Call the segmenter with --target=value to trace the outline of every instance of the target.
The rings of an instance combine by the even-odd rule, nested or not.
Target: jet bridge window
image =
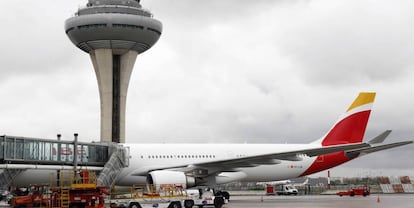
[[[15,151],[16,151],[15,154],[15,159],[23,159],[24,151],[24,140],[20,139],[16,139],[16,141],[15,146],[16,144]]]
[[[87,149],[84,150],[87,152],[88,152],[87,155],[88,162],[106,162],[108,158],[107,156],[108,154],[108,147],[97,145],[89,145]]]
[[[5,158],[10,159],[15,159],[15,154],[14,150],[15,150],[14,146],[15,144],[14,139],[16,138],[6,138],[6,141],[5,146],[6,144],[5,153]]]

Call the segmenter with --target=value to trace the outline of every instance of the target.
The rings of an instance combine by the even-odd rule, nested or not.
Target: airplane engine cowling
[[[196,184],[195,178],[193,177],[186,176],[184,172],[173,171],[162,170],[158,171],[152,171],[148,174],[147,179],[147,183],[153,185],[158,190],[163,187],[163,185],[167,186],[172,184],[176,186],[181,186],[185,189],[187,188],[194,187]]]

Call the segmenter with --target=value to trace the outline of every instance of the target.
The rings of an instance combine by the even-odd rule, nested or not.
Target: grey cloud
[[[376,1],[374,6],[371,1],[238,1],[141,0],[143,7],[152,10],[156,18],[160,19],[164,25],[162,37],[154,47],[138,57],[130,83],[127,105],[127,142],[233,142],[306,143],[317,139],[327,131],[359,91],[368,90],[378,91],[378,95],[367,133],[367,139],[391,127],[394,131],[391,141],[411,139],[413,118],[412,80],[414,76],[411,58],[413,43],[411,1]],[[11,28],[1,34],[0,44],[9,50],[0,57],[3,67],[0,71],[0,93],[2,100],[0,105],[1,133],[51,138],[60,133],[70,140],[73,132],[78,132],[86,140],[97,140],[99,136],[99,99],[95,75],[88,56],[70,43],[63,31],[64,20],[72,15],[79,6],[84,6],[88,0],[64,1],[48,0],[40,1],[25,0],[3,2],[0,12],[2,19],[8,20],[2,28]],[[388,151],[372,155],[384,159],[384,164],[390,163],[397,153]],[[410,157],[403,148],[402,161]],[[361,164],[368,164],[373,158],[362,159]],[[351,162],[350,166],[359,166]],[[15,16],[19,12],[24,15]]]
[[[412,3],[398,1],[401,5],[394,2],[381,2],[353,1],[348,2],[332,1],[328,2],[320,1],[314,1],[307,6],[294,9],[290,20],[282,28],[285,32],[280,38],[281,50],[292,58],[301,72],[304,79],[313,84],[342,85],[353,83],[357,84],[366,81],[390,81],[400,76],[404,76],[414,63],[411,57],[414,52],[414,39],[412,27],[414,19],[412,13],[408,8],[413,7]]]
[[[1,16],[3,20],[2,28],[3,28],[0,40],[3,52],[0,61],[3,66],[0,72],[0,79],[3,80],[11,76],[16,76],[24,74],[33,74],[51,73],[68,65],[73,65],[81,60],[81,56],[73,55],[74,48],[68,40],[63,29],[63,22],[75,12],[77,7],[75,1],[63,3],[63,1],[58,4],[54,1],[45,1],[41,4],[28,1],[11,1],[3,3],[0,9]],[[66,10],[66,7],[71,7],[73,11]],[[72,71],[80,68],[73,67]],[[67,13],[62,13],[62,11],[67,11]]]

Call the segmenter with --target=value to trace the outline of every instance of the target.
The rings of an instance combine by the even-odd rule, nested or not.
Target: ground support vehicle
[[[367,186],[361,186],[357,187],[351,188],[349,190],[345,191],[341,191],[336,193],[336,195],[342,196],[341,197],[346,195],[349,196],[353,197],[354,196],[362,196],[366,197],[366,196],[370,195],[370,188]]]
[[[151,208],[155,207],[160,208],[174,208],[191,207],[194,205],[194,201],[191,200],[187,201],[187,196],[184,190],[181,185],[169,184],[164,184],[157,187],[150,185],[144,184],[146,185],[134,185],[129,187],[128,191],[116,190],[112,190],[111,194],[110,205],[111,208],[119,208],[123,207],[134,208]]]
[[[63,187],[51,189],[51,194],[50,203],[51,207],[60,207],[65,208],[63,207],[80,208],[104,208],[105,204],[104,200],[104,196],[106,193],[106,187],[99,187],[94,184],[90,185],[84,184],[74,184],[69,187]]]
[[[135,199],[111,200],[110,208],[153,208],[155,207],[160,208],[192,208],[195,202],[191,200],[187,200],[183,201],[182,199],[173,199],[167,200],[154,198],[149,200],[148,199],[144,200],[145,199]]]
[[[297,195],[298,193],[298,191],[293,185],[289,184],[278,184],[280,185],[275,185],[275,188],[277,195]]]
[[[109,194],[106,190],[107,188],[103,186],[96,186],[96,177],[93,172],[85,171],[76,171],[78,172],[71,171],[67,172],[60,171],[51,178],[50,184],[33,185],[28,188],[26,192],[22,192],[27,194],[13,197],[10,201],[10,205],[13,207],[35,207],[68,208],[104,208],[105,203],[104,196]]]
[[[15,196],[10,200],[9,204],[13,207],[45,207],[49,206],[49,204],[48,185],[44,184],[41,184],[37,185],[31,185],[28,189],[28,193],[25,195]]]
[[[72,171],[70,172],[61,172],[58,180],[50,182],[55,185],[50,187],[50,207],[71,208],[104,208],[105,203],[104,196],[109,194],[106,187],[102,186],[97,186],[96,180],[96,176],[94,172],[84,171],[80,171],[75,173]]]
[[[266,186],[266,195],[276,195],[275,189],[274,185],[268,184]]]
[[[170,184],[162,184],[155,188],[151,185],[136,185],[131,187],[130,192],[113,191],[117,194],[111,194],[110,204],[111,208],[118,208],[122,207],[133,208],[151,208],[155,207],[160,208],[191,208],[195,206],[201,207],[208,206],[213,206],[216,208],[221,208],[224,203],[224,197],[216,197],[210,192],[206,192],[200,197],[199,190],[184,190],[182,185]]]
[[[200,188],[201,189],[189,189],[187,190],[188,198],[193,200],[194,202],[194,206],[199,206],[197,207],[201,208],[205,206],[211,207],[220,208],[226,203],[228,203],[228,193],[226,192],[220,192],[214,193],[213,189],[205,188],[204,189]]]

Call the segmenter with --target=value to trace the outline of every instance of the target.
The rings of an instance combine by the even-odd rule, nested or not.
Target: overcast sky
[[[367,140],[387,129],[394,130],[387,141],[414,140],[414,12],[414,1],[328,0],[278,0],[274,1],[220,0],[197,1],[191,0],[142,0],[141,4],[152,12],[155,18],[163,22],[163,34],[154,47],[138,57],[130,81],[127,104],[126,141],[133,142],[259,143],[308,143],[324,135],[360,91],[377,91],[377,96],[366,134]],[[2,21],[0,40],[1,49],[0,64],[0,134],[53,139],[59,132],[67,140],[73,139],[73,133],[79,133],[82,141],[98,141],[100,134],[100,114],[98,89],[95,75],[89,56],[74,46],[66,36],[63,29],[64,21],[75,13],[78,7],[86,5],[87,0],[23,0],[19,1],[1,1],[0,6],[0,17]],[[373,154],[346,164],[342,168],[371,168],[364,171],[370,174],[379,169],[392,168],[397,170],[414,168],[412,160],[414,145]]]

